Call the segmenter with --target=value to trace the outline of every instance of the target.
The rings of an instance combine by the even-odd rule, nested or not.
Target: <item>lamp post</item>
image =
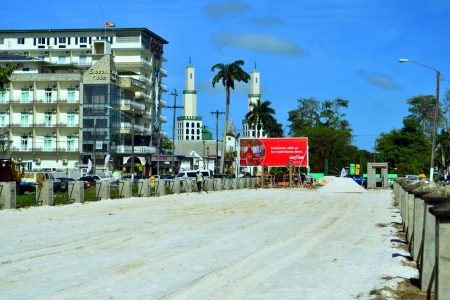
[[[401,58],[399,61],[401,63],[410,62],[432,70],[436,72],[436,101],[434,111],[433,121],[432,144],[431,156],[430,169],[430,182],[434,181],[433,180],[434,166],[434,157],[436,144],[437,126],[437,122],[439,109],[439,105],[440,83],[440,71],[434,68],[413,60]]]
[[[135,118],[130,116],[119,110],[115,108],[110,106],[106,106],[106,108],[117,111],[118,112],[122,115],[130,119],[132,123],[132,128],[131,135],[132,133],[131,141],[132,145],[131,162],[131,175],[132,183],[134,180],[134,164],[135,166],[134,159],[134,145],[135,147],[134,138],[135,120]]]

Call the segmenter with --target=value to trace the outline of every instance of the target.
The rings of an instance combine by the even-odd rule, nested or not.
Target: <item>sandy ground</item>
[[[365,193],[327,193],[308,190],[241,190],[211,193],[171,195],[158,198],[137,198],[96,202],[55,207],[38,207],[21,210],[0,210],[0,299],[249,299],[367,299],[373,289],[394,284],[398,278],[408,278],[416,275],[415,270],[402,264],[402,250],[393,247],[394,229],[390,222],[399,222],[398,210],[391,208],[392,196],[391,191],[373,191]]]

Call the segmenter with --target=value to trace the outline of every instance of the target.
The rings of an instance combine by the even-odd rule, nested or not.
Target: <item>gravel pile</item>
[[[334,179],[328,181],[328,182],[324,187],[319,190],[319,192],[332,193],[365,193],[368,191],[356,183],[353,179],[349,178],[346,178],[334,177]]]

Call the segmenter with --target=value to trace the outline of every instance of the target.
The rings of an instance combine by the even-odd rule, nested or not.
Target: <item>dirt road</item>
[[[31,208],[19,211],[0,211],[0,278],[0,299],[68,299],[93,297],[103,299],[292,299],[338,299],[365,298],[373,288],[383,286],[383,276],[397,277],[409,272],[393,254],[399,250],[392,248],[392,228],[388,225],[398,219],[398,213],[391,208],[392,194],[388,190],[360,194],[338,193],[319,193],[315,191],[263,190],[240,190],[204,194],[176,195],[147,199],[130,199],[54,207]]]

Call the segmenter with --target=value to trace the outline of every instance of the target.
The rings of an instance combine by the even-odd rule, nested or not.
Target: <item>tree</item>
[[[16,65],[10,65],[12,66],[4,67],[5,68],[0,67],[0,92],[6,91],[5,90],[5,86],[10,83],[8,82],[10,81],[9,79],[11,75],[14,71],[16,69]]]
[[[255,137],[258,138],[258,130],[264,129],[265,130],[270,127],[273,127],[276,120],[273,115],[275,114],[275,110],[270,107],[271,103],[270,101],[262,101],[259,99],[256,100],[258,101],[250,103],[250,110],[245,117],[248,121],[250,126],[254,126],[255,133]]]
[[[298,99],[299,106],[295,110],[289,111],[290,131],[291,135],[297,137],[303,136],[308,137],[309,151],[309,161],[312,171],[324,171],[326,159],[330,169],[340,170],[341,168],[349,163],[346,159],[354,148],[351,148],[352,136],[348,121],[344,119],[345,115],[340,109],[348,107],[348,100],[338,98],[334,100],[328,100],[321,102],[313,98],[302,98]]]
[[[410,98],[406,101],[410,106],[408,110],[410,113],[409,117],[415,119],[419,124],[421,129],[427,136],[432,137],[433,131],[433,125],[435,109],[436,101],[436,97],[432,95],[421,95]],[[438,127],[444,123],[445,117],[442,112],[442,108],[439,108],[438,119]]]
[[[380,156],[381,160],[389,162],[389,168],[396,169],[396,173],[403,174],[413,174],[426,173],[429,168],[431,145],[429,138],[422,132],[422,126],[416,118],[409,116],[403,119],[403,128],[391,130],[389,133],[382,133],[376,141],[376,149]]]
[[[229,64],[218,63],[212,66],[211,71],[214,72],[217,68],[218,70],[217,74],[214,77],[212,81],[212,85],[214,88],[216,83],[221,82],[225,88],[226,92],[226,105],[224,126],[222,146],[222,154],[220,164],[220,172],[223,173],[224,171],[224,166],[226,147],[226,136],[228,128],[229,109],[230,103],[230,88],[234,90],[234,82],[236,81],[240,82],[241,81],[247,83],[250,78],[249,74],[247,73],[240,67],[244,65],[244,60],[238,60],[234,62]]]
[[[161,143],[162,149],[169,150],[173,149],[172,148],[172,142],[167,136],[163,136],[162,138],[162,142]]]

